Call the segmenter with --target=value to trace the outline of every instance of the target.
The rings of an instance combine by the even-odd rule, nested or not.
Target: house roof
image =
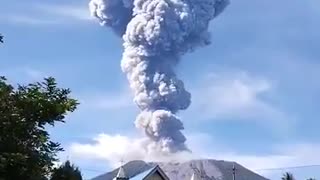
[[[160,175],[166,179],[164,180],[169,180],[169,179],[166,175],[161,169],[158,165],[155,166],[135,176],[130,179],[133,180],[142,180],[149,176],[150,174],[151,176],[154,172],[158,171],[156,172],[159,172]]]
[[[155,167],[151,168],[150,169],[143,172],[137,175],[130,179],[133,180],[141,180],[151,173],[154,169]]]
[[[122,166],[120,166],[118,173],[116,177],[119,178],[126,178],[126,175]]]
[[[200,180],[200,179],[197,173],[194,172],[192,175],[191,180]]]

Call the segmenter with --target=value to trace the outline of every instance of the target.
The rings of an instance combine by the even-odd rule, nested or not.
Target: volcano
[[[235,172],[236,180],[269,180],[261,176],[235,162],[225,161],[221,160],[207,159],[201,159],[199,160],[194,160],[183,162],[152,162],[148,163],[143,161],[131,161],[122,166],[126,174],[129,178],[133,177],[155,166],[155,165],[159,165],[161,168],[171,180],[190,180],[193,173],[195,169],[199,171],[201,175],[203,180],[233,180],[233,167],[235,168]],[[92,179],[93,180],[112,180],[116,175],[119,169],[119,168],[109,172],[108,172]]]

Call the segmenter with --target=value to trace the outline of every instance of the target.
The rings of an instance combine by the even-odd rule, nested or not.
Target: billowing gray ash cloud
[[[124,50],[121,65],[122,69],[126,74],[134,94],[134,101],[141,111],[135,122],[136,126],[144,131],[149,139],[148,150],[155,150],[163,152],[172,153],[189,149],[185,146],[186,139],[180,130],[184,129],[183,124],[176,114],[180,110],[184,110],[188,108],[191,102],[191,96],[189,92],[185,90],[184,84],[176,75],[174,70],[182,55],[193,50],[198,47],[210,44],[210,34],[208,31],[209,22],[220,14],[225,8],[229,4],[229,0],[91,0],[89,5],[91,13],[99,20],[101,24],[110,27],[117,34],[123,38],[123,44]]]

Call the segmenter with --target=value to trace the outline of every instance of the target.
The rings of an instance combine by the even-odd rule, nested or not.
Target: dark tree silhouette
[[[292,173],[287,172],[285,173],[284,173],[281,179],[284,180],[295,180],[295,179]]]
[[[59,167],[53,170],[53,173],[51,177],[51,180],[82,180],[82,176],[80,171],[79,168],[72,164],[71,163],[70,161],[67,161]]]
[[[58,122],[63,122],[66,114],[75,110],[77,105],[77,101],[69,97],[70,91],[69,89],[58,88],[54,78],[48,78],[43,81],[25,86],[19,85],[16,88],[8,83],[4,77],[0,77],[0,180],[39,180],[46,179],[51,173],[54,161],[56,161],[56,153],[62,150],[59,143],[51,141],[48,131],[46,131],[46,127],[53,126]]]

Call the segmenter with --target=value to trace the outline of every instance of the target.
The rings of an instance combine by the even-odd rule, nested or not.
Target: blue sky
[[[258,169],[264,169],[305,165],[320,164],[320,134],[318,130],[320,124],[318,111],[320,95],[320,85],[318,79],[320,73],[319,50],[320,34],[318,33],[320,13],[320,4],[318,0],[299,0],[267,1],[244,0],[232,2],[225,12],[217,19],[211,23],[212,44],[184,57],[176,71],[192,94],[192,104],[189,109],[179,114],[183,119],[188,142],[196,157],[207,157],[221,159],[234,160],[273,179],[277,179],[285,170],[262,171]],[[135,128],[133,123],[138,110],[134,105],[125,75],[121,72],[120,65],[122,42],[108,28],[102,27],[90,17],[87,6],[88,2],[84,0],[52,1],[31,0],[27,2],[13,0],[0,2],[0,32],[5,35],[5,43],[0,49],[0,72],[14,83],[23,83],[37,81],[46,76],[54,76],[61,86],[71,88],[73,95],[81,104],[76,112],[68,116],[66,124],[61,124],[50,130],[54,139],[62,143],[66,151],[60,154],[62,160],[68,157],[81,167],[86,177],[91,177],[109,170],[123,157],[129,158],[135,151],[126,151],[127,147],[139,141],[140,133]],[[299,180],[312,176],[320,179],[320,167],[286,170],[293,172]]]

